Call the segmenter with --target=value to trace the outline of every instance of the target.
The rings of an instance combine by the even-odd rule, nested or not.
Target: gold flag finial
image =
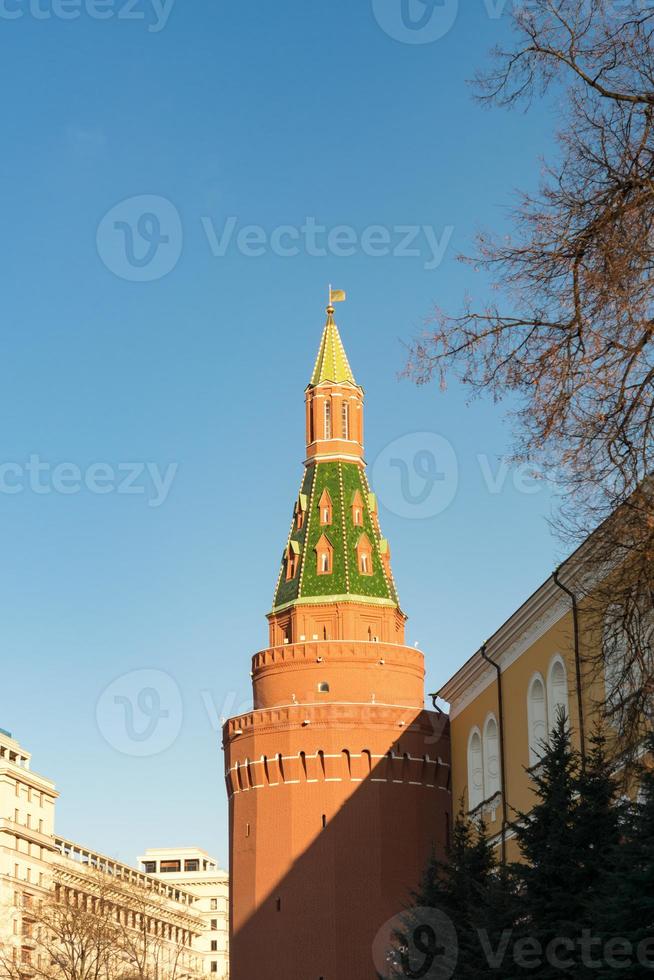
[[[346,290],[333,289],[330,283],[329,288],[329,302],[327,312],[333,314],[334,310],[334,303],[346,301]]]

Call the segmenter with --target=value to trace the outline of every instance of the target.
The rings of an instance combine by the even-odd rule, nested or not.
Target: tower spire
[[[331,301],[333,292],[330,286],[330,303],[326,310],[327,317],[310,383],[310,388],[324,383],[357,385],[346,354],[334,316],[335,310]]]

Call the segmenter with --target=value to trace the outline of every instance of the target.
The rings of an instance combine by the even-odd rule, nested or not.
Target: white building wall
[[[35,944],[30,939],[29,905],[50,887],[54,868],[69,861],[70,865],[96,867],[111,865],[114,874],[119,864],[122,874],[143,878],[138,871],[79,845],[65,841],[55,836],[55,805],[58,794],[53,782],[31,771],[31,755],[9,734],[0,728],[0,948],[15,947],[17,959],[27,960]],[[172,913],[189,912],[194,919],[201,915],[199,933],[193,941],[193,951],[201,958],[203,971],[213,980],[225,980],[228,976],[228,876],[206,852],[195,848],[147,852],[141,862],[156,861],[157,876],[165,885],[174,886],[190,898],[171,903]],[[160,874],[160,860],[180,860],[180,873]],[[197,866],[197,871],[183,869]],[[193,902],[190,910],[187,901]]]
[[[138,859],[140,868],[166,882],[176,881],[187,890],[197,895],[199,909],[205,921],[205,932],[196,942],[196,947],[204,959],[204,972],[215,980],[226,980],[229,975],[229,882],[228,875],[207,852],[197,848],[162,848],[146,850]],[[180,870],[165,870],[172,867]]]

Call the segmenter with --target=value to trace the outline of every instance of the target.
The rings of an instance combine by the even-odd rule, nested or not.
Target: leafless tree
[[[546,165],[539,193],[520,195],[512,213],[513,236],[478,235],[476,254],[461,259],[490,276],[493,301],[478,303],[468,296],[458,316],[437,309],[425,334],[413,343],[406,372],[419,383],[456,377],[475,392],[515,401],[516,458],[537,463],[563,490],[558,526],[561,533],[577,542],[605,521],[602,535],[585,555],[592,558],[595,574],[581,577],[595,584],[585,606],[605,640],[595,666],[605,668],[612,657],[606,710],[619,717],[625,743],[634,743],[641,735],[643,711],[648,714],[654,674],[651,613],[654,603],[654,506],[650,478],[654,470],[654,9],[642,0],[532,0],[513,9],[515,47],[495,50],[491,71],[476,78],[476,95],[484,103],[508,106],[530,102],[553,87],[566,109],[555,159]]]
[[[188,924],[173,921],[165,897],[152,889],[134,885],[130,882],[117,881],[114,896],[116,926],[118,934],[117,942],[124,968],[123,980],[192,980],[196,973],[195,964],[186,937],[188,933]]]
[[[189,946],[191,930],[188,923],[181,922],[164,895],[138,882],[117,878],[106,870],[86,868],[73,876],[57,869],[51,888],[14,911],[18,931],[17,942],[0,953],[0,980],[194,980],[197,976],[196,959]]]
[[[0,976],[5,980],[25,980],[31,976],[39,980],[115,980],[118,976],[118,934],[111,920],[104,913],[110,883],[98,877],[87,893],[69,890],[57,883],[50,890],[38,895],[21,895],[19,909],[12,911],[18,934],[17,940],[10,948],[4,949],[0,957]]]

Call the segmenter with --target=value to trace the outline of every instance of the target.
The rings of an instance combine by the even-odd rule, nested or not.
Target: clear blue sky
[[[54,779],[60,790],[57,831],[131,862],[145,846],[200,844],[226,861],[226,807],[220,739],[206,705],[225,716],[248,702],[250,657],[267,642],[267,612],[302,468],[303,395],[322,330],[327,283],[349,290],[337,316],[354,371],[367,392],[367,455],[370,465],[397,438],[408,466],[414,463],[425,430],[449,440],[459,461],[458,489],[446,511],[417,519],[402,515],[390,468],[380,478],[381,515],[403,604],[410,617],[408,638],[426,650],[430,689],[442,683],[548,574],[562,554],[545,521],[552,505],[546,493],[517,493],[510,475],[499,493],[489,493],[477,456],[483,453],[493,470],[511,443],[502,408],[483,402],[468,407],[460,389],[419,388],[397,378],[405,359],[402,343],[417,332],[434,302],[456,310],[466,290],[482,297],[484,284],[456,261],[478,227],[503,227],[513,190],[538,182],[539,155],[551,151],[554,118],[551,108],[537,105],[529,115],[482,110],[465,84],[509,26],[506,16],[489,17],[501,4],[465,0],[450,31],[432,43],[408,44],[392,36],[400,0],[353,0],[264,2],[176,1],[160,31],[150,0],[133,7],[144,19],[124,19],[125,0],[110,1],[103,21],[84,0],[77,19],[61,20],[47,0],[4,0],[0,22],[2,109],[1,367],[3,560],[0,566],[2,666],[0,722],[33,751],[33,767]],[[277,254],[268,244],[257,258],[231,240],[221,256],[211,253],[229,217],[242,226],[301,228],[308,217],[329,228],[384,226],[396,244],[396,226],[416,225],[453,232],[442,264],[430,270],[428,249],[418,257],[378,256],[357,244],[352,255]],[[152,711],[152,670],[171,676],[159,707],[168,713],[155,743],[125,741],[114,716],[145,686],[146,695],[132,722],[141,734]],[[152,484],[136,479],[146,493],[113,493],[110,467],[149,462],[161,473],[176,464],[172,488],[159,507]],[[52,467],[63,462],[111,492],[56,492]],[[148,240],[168,236],[155,263],[148,265]],[[74,469],[57,474],[59,489],[76,485]],[[31,456],[51,468],[35,475],[25,468]],[[133,234],[139,207],[156,216],[146,222]],[[143,669],[122,688],[107,688],[117,678]],[[436,15],[457,11],[448,0]]]

